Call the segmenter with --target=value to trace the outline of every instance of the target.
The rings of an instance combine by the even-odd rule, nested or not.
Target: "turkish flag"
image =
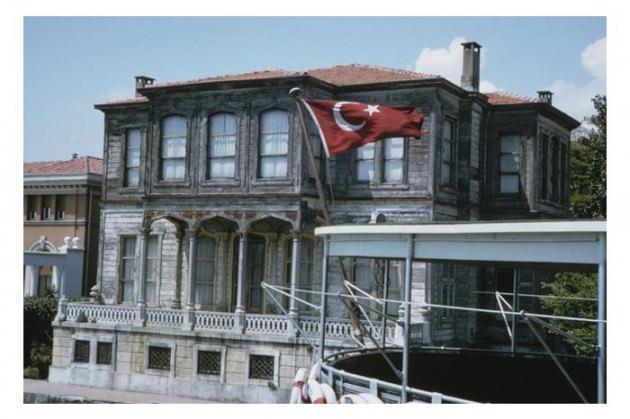
[[[304,104],[315,121],[321,135],[326,153],[330,157],[375,141],[393,137],[413,137],[420,138],[423,115],[410,106],[403,106],[389,107],[356,102],[327,100],[303,100]]]

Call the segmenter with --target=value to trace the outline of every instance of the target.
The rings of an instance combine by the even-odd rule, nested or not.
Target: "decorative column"
[[[174,281],[175,279],[174,297],[171,304],[172,309],[181,309],[181,272],[182,262],[182,242],[183,236],[182,232],[178,229],[175,234],[176,245],[177,247],[176,253],[175,272]]]
[[[32,296],[37,296],[38,289],[39,273],[39,266],[33,265],[31,265],[31,277],[29,287],[29,295]]]
[[[66,286],[65,273],[65,266],[58,269],[59,279],[59,292],[58,311],[54,321],[60,324],[66,320],[67,306]]]
[[[288,332],[292,335],[297,335],[298,331],[294,329],[293,324],[298,322],[299,313],[298,315],[297,301],[295,300],[296,294],[296,290],[299,286],[300,264],[301,240],[300,231],[294,230],[292,233],[293,236],[292,241],[292,252],[290,294],[291,295],[289,309],[289,315],[291,319]],[[300,295],[300,299],[304,297],[304,295]]]
[[[238,264],[237,285],[237,297],[235,315],[235,322],[234,327],[236,332],[240,333],[244,333],[245,329],[245,305],[244,305],[247,262],[248,238],[247,231],[240,231]]]
[[[143,226],[139,231],[138,238],[140,242],[140,261],[138,273],[138,296],[137,300],[138,316],[136,320],[136,325],[143,326],[146,324],[146,259],[148,240],[150,229],[148,226]]]
[[[189,237],[189,249],[188,266],[187,289],[186,298],[185,315],[183,328],[186,330],[192,330],[194,327],[194,304],[195,288],[196,264],[197,242],[197,231],[194,229],[188,229]]]

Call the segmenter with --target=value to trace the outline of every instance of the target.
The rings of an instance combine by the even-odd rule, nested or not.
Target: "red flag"
[[[303,100],[304,104],[315,121],[321,135],[327,156],[333,156],[369,143],[387,138],[400,136],[420,138],[423,119],[422,114],[416,111],[414,107],[408,106],[389,107],[348,101],[320,100]]]

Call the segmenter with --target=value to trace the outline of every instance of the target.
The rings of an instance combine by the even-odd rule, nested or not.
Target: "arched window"
[[[187,123],[186,118],[179,116],[169,116],[162,119],[161,158],[161,179],[165,180],[184,179],[186,175],[186,159],[187,137]]]
[[[259,163],[259,176],[262,178],[282,178],[287,176],[288,172],[288,149],[289,123],[288,112],[280,110],[270,110],[261,114],[260,119]]]
[[[237,127],[237,120],[234,115],[226,113],[220,113],[211,117],[210,124],[208,151],[208,168],[207,174],[209,179],[222,178],[233,178],[235,174],[236,139]]]
[[[212,298],[214,291],[215,261],[215,255],[216,243],[214,239],[210,237],[200,237],[197,241],[196,270],[195,287],[195,304],[203,306],[212,306]]]

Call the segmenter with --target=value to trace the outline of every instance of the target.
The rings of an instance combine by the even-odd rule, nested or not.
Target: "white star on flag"
[[[369,117],[370,116],[374,113],[380,113],[380,111],[378,109],[379,105],[370,105],[368,104],[364,111],[369,113]]]

